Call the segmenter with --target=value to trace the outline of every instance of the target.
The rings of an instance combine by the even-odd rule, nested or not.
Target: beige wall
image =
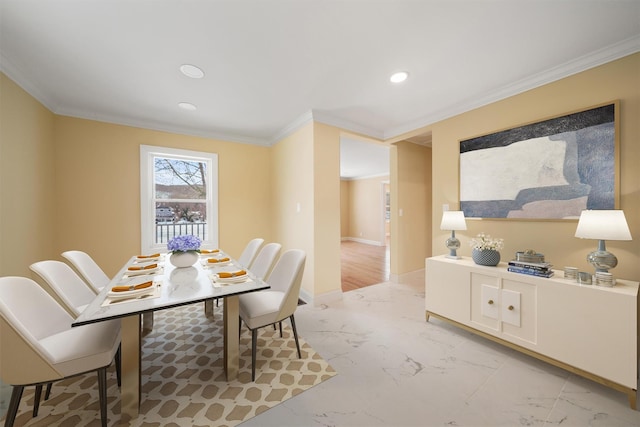
[[[391,273],[399,275],[414,271],[423,269],[426,257],[431,256],[431,233],[430,229],[431,219],[431,148],[403,141],[394,144],[395,149],[391,153],[392,166],[391,193]]]
[[[346,185],[349,197],[346,201],[348,205],[346,220],[348,224],[348,228],[343,236],[366,241],[370,243],[384,245],[385,241],[384,228],[384,209],[383,186],[385,182],[389,183],[389,175],[384,176],[343,181]]]
[[[273,190],[272,204],[273,230],[284,250],[295,248],[305,250],[307,255],[302,287],[303,294],[313,295],[314,291],[313,281],[314,229],[313,223],[314,219],[313,176],[313,124],[309,123],[292,134],[275,144],[272,148],[272,160],[271,167]]]
[[[439,230],[442,204],[449,204],[452,210],[459,208],[458,188],[459,184],[458,142],[468,138],[583,109],[614,100],[620,100],[620,147],[621,199],[620,208],[624,210],[634,240],[630,242],[607,242],[607,248],[619,258],[619,265],[611,272],[618,277],[640,280],[640,155],[640,54],[635,54],[521,94],[438,123],[432,126],[433,138],[433,221],[432,225],[434,253],[443,253],[447,250],[442,246],[449,233]],[[462,243],[460,254],[470,256],[469,239],[481,231],[506,240],[502,259],[511,259],[516,251],[532,248],[545,254],[547,260],[560,269],[566,265],[572,265],[586,271],[592,270],[585,260],[587,253],[595,249],[598,242],[574,238],[577,221],[467,220],[468,231],[455,233]]]
[[[341,234],[341,238],[345,238],[350,237],[350,186],[350,180],[340,180],[340,216]]]
[[[0,276],[16,275],[30,277],[29,265],[49,256],[54,249],[56,216],[55,181],[55,164],[51,160],[54,156],[54,115],[0,72],[0,251]]]
[[[314,293],[316,297],[332,299],[342,295],[341,287],[340,258],[340,139],[340,129],[320,123],[314,123],[314,152],[313,157],[314,169],[314,184],[312,189],[314,197],[314,217],[313,221],[314,231]]]
[[[80,249],[89,252],[109,274],[114,274],[129,256],[140,251],[140,196],[139,149],[141,144],[217,153],[219,164],[218,172],[219,190],[219,244],[233,256],[239,256],[247,242],[254,237],[261,237],[269,241],[274,237],[271,231],[271,180],[269,164],[270,150],[265,147],[227,142],[60,116],[56,118],[56,186],[55,191],[58,218],[55,250],[57,254],[70,249]],[[76,208],[84,199],[91,203],[82,203],[83,209]]]

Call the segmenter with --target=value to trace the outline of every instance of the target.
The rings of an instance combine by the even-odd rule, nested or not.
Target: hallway
[[[379,283],[384,282],[389,280],[390,267],[389,246],[379,246],[366,244],[353,241],[341,241],[341,286],[343,292],[350,291]]]

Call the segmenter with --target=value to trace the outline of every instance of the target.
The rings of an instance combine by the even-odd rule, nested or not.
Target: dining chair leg
[[[49,399],[52,387],[53,382],[49,382],[47,385],[45,393],[44,401],[45,399],[45,401]]]
[[[107,427],[107,383],[106,374],[108,368],[104,367],[97,370],[98,379],[99,395],[100,412],[101,422],[102,427]]]
[[[298,354],[298,358],[302,358],[298,338],[295,322],[293,313],[290,317],[291,325],[292,323],[292,328],[294,336]]]
[[[33,408],[32,417],[37,417],[41,398],[42,390],[42,384],[40,384],[35,387],[34,400]]]
[[[251,329],[252,335],[252,381],[255,381],[256,356],[257,342],[257,329],[253,329],[252,331]]]
[[[280,337],[283,338],[282,322],[280,320],[279,325]]]
[[[119,345],[118,349],[115,355],[115,366],[116,370],[117,382],[118,387],[122,386],[121,385],[121,345]]]
[[[24,387],[23,385],[14,385],[13,387],[9,405],[5,421],[5,427],[13,427],[18,410],[20,401],[23,393]]]

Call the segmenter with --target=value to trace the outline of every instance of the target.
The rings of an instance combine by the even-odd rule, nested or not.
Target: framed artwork
[[[583,209],[617,209],[619,202],[619,101],[604,105],[466,140],[460,141],[460,208],[468,218],[551,220],[578,219]]]

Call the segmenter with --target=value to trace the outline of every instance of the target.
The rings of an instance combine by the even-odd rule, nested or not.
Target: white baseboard
[[[390,274],[389,278],[389,282],[390,281],[394,283],[402,283],[408,281],[408,279],[410,279],[414,276],[423,277],[425,273],[425,268],[417,270],[411,272],[400,274],[401,275],[395,274]]]
[[[360,243],[372,245],[377,246],[385,246],[384,242],[375,241],[353,237],[342,237],[341,240],[344,241],[352,241]]]
[[[307,291],[301,288],[300,294],[300,298],[308,304],[317,307],[331,302],[338,301],[342,300],[343,296],[343,291],[339,290],[334,291],[315,296],[311,294]]]

